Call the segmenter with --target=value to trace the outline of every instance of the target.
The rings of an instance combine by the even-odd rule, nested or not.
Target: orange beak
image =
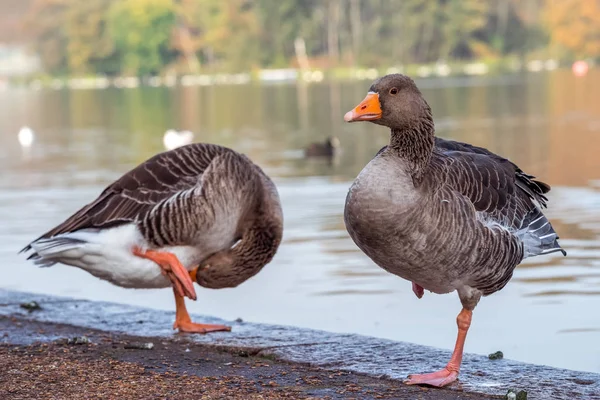
[[[382,115],[382,111],[380,106],[379,97],[378,93],[369,92],[365,98],[360,104],[350,111],[345,114],[344,119],[346,122],[365,121],[370,121],[380,119]]]

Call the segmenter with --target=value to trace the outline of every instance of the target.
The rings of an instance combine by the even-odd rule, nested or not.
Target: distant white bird
[[[18,135],[18,140],[22,148],[30,148],[32,145],[34,141],[35,137],[34,133],[32,129],[26,126],[24,126],[19,130]]]
[[[167,150],[171,150],[192,143],[194,138],[194,134],[190,131],[184,131],[178,132],[172,129],[168,129],[165,133],[163,137],[163,145]]]

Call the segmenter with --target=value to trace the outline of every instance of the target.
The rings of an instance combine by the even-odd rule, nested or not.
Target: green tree
[[[260,33],[261,49],[261,61],[263,65],[274,66],[287,66],[291,60],[295,57],[294,42],[298,37],[306,39],[310,34],[310,20],[312,12],[315,7],[316,0],[257,0],[258,17],[261,29]]]
[[[176,18],[174,6],[172,0],[125,0],[112,4],[108,15],[109,31],[117,49],[123,54],[122,61],[122,72],[142,76],[159,73],[174,57],[170,44],[171,34]]]
[[[202,7],[202,12],[199,22],[201,33],[201,46],[204,57],[209,63],[222,69],[233,70],[242,70],[260,65],[260,43],[259,38],[260,28],[254,3],[248,0],[200,0]]]
[[[74,0],[69,0],[65,13],[65,32],[68,39],[67,44],[67,57],[69,70],[73,73],[83,73],[96,72],[113,74],[118,72],[119,64],[118,56],[115,51],[114,43],[107,29],[107,10],[115,0],[88,0],[84,1]]]
[[[296,66],[301,59],[303,66],[327,67],[339,64],[374,67],[458,59],[474,59],[518,54],[522,57],[528,54],[560,50],[562,56],[597,57],[600,52],[599,27],[600,3],[596,0],[497,0],[492,2],[478,0],[32,0],[27,26],[34,35],[34,44],[47,71],[56,74],[68,73],[155,74],[177,66],[177,71],[196,73],[202,69],[238,71],[256,67],[275,67]]]
[[[476,35],[478,31],[487,25],[489,13],[489,2],[482,0],[446,0],[441,2],[441,7],[438,11],[438,17],[440,29],[440,47],[438,58],[443,59],[448,59],[452,54],[456,55],[460,54],[464,55],[471,56],[475,53],[474,47],[479,41]]]

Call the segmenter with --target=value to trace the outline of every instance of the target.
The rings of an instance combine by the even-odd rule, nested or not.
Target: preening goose
[[[481,298],[502,289],[511,278],[515,268],[524,258],[556,252],[566,254],[557,242],[558,236],[540,209],[548,202],[545,194],[551,189],[548,185],[525,173],[510,161],[483,148],[434,137],[434,125],[431,110],[411,78],[399,74],[383,76],[374,82],[364,100],[344,116],[346,122],[368,121],[391,128],[390,142],[362,170],[352,185],[347,196],[344,217],[347,230],[358,247],[378,265],[388,271],[412,282],[415,294],[420,298],[425,289],[439,294],[457,291],[463,307],[457,318],[458,334],[453,354],[447,366],[438,372],[409,376],[407,383],[443,386],[457,379],[461,363],[465,338],[471,323],[472,312]]]
[[[181,331],[202,333],[231,329],[226,326],[191,323],[184,301],[184,296],[196,300],[193,282],[212,289],[235,287],[256,274],[273,258],[281,241],[283,218],[278,194],[275,186],[268,176],[245,156],[225,147],[209,144],[193,144],[156,155],[124,175],[104,190],[98,198],[21,250],[34,250],[28,259],[33,259],[39,266],[51,266],[57,262],[81,268],[100,278],[119,286],[131,288],[163,288],[172,284],[176,301],[176,319],[174,327]]]

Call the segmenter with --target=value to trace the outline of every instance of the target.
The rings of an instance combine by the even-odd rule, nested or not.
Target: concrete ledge
[[[272,356],[291,362],[307,363],[311,365],[366,374],[371,376],[402,380],[410,373],[427,372],[439,369],[446,363],[450,355],[448,351],[414,344],[348,334],[336,334],[327,332],[283,326],[223,321],[213,317],[195,315],[196,319],[203,322],[231,324],[233,328],[231,333],[213,333],[209,335],[185,335],[186,340],[209,345],[251,349],[255,353]],[[171,337],[175,334],[171,328],[175,313],[110,303],[86,301],[60,297],[0,290],[0,316],[16,315],[24,319],[64,324],[147,337]],[[600,374],[574,371],[518,362],[506,359],[491,361],[486,357],[472,354],[465,354],[459,382],[450,387],[467,392],[503,395],[511,388],[527,390],[530,399],[600,399]],[[35,301],[41,305],[42,310],[30,312],[20,307],[21,303]]]

